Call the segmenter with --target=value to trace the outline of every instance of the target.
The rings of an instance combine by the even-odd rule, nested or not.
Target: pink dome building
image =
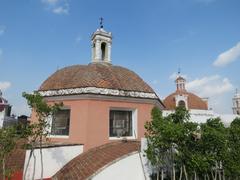
[[[84,151],[102,145],[106,143],[120,140],[124,138],[131,140],[140,140],[144,135],[144,124],[151,119],[151,111],[154,106],[158,106],[162,110],[164,105],[150,86],[134,72],[120,66],[111,65],[111,56],[112,34],[106,31],[101,27],[91,36],[92,44],[92,62],[87,65],[75,65],[58,70],[45,80],[38,90],[48,103],[63,102],[64,106],[55,116],[56,118],[50,122],[51,126],[50,130],[51,134],[50,138],[52,141],[83,144]],[[33,115],[32,121],[36,120]]]

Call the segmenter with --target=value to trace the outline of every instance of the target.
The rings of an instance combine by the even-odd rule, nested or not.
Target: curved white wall
[[[119,180],[145,180],[140,158],[138,153],[135,153],[135,154],[128,156],[118,161],[107,167],[101,171],[93,177],[92,176],[92,180],[106,180],[110,179]]]
[[[43,178],[49,178],[53,176],[57,172],[66,164],[71,160],[82,153],[83,151],[83,145],[76,145],[74,146],[68,146],[54,147],[44,148],[42,149],[43,157]],[[30,162],[29,167],[28,165],[26,176],[26,180],[35,179],[41,179],[41,166],[40,151],[41,150],[38,149],[34,150],[35,158],[35,167],[34,164],[34,158],[32,155]],[[27,150],[26,153],[24,168],[25,170],[27,164],[30,153],[30,150]]]

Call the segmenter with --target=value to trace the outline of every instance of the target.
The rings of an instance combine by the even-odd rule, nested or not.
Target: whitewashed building
[[[8,102],[7,100],[2,97],[2,92],[0,89],[0,128],[4,127],[3,126],[4,120],[8,117],[10,117],[11,110],[11,106]]]
[[[215,113],[213,109],[209,108],[208,103],[208,98],[201,98],[195,94],[192,93],[187,91],[185,87],[186,81],[186,79],[184,78],[179,74],[175,81],[176,85],[176,91],[172,93],[168,96],[165,98],[163,102],[166,107],[164,111],[163,110],[163,115],[166,116],[174,112],[175,108],[179,106],[185,107],[189,111],[190,115],[190,119],[192,122],[203,123],[207,121],[207,120],[211,118],[215,118],[219,117],[226,126],[229,126],[233,119],[234,120],[239,115],[240,111],[240,95],[237,91],[233,99],[233,114],[221,114]]]

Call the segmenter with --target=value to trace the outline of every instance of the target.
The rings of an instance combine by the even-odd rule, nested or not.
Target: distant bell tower
[[[187,95],[185,87],[186,81],[180,74],[180,70],[179,68],[178,75],[175,81],[176,85],[176,91],[179,92],[179,93],[175,95],[176,107],[180,106],[182,107],[186,107],[184,108],[188,109],[188,95]]]
[[[112,33],[110,32],[105,31],[103,28],[103,18],[100,18],[100,28],[96,30],[95,34],[94,32],[91,38],[92,44],[92,62],[95,63],[107,63],[111,64],[111,53],[112,37]]]
[[[233,111],[233,115],[234,114],[240,115],[240,94],[236,88],[236,92],[233,98],[233,109],[232,107]]]
[[[176,85],[177,91],[186,91],[185,87],[186,81],[180,74],[180,69],[178,72],[178,75],[175,81]]]

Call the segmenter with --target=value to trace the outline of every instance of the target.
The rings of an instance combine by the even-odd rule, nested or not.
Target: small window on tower
[[[101,45],[101,50],[102,56],[101,56],[103,61],[104,61],[106,53],[106,43],[103,42]]]
[[[178,106],[181,107],[186,108],[186,105],[184,101],[182,100],[178,102]]]

